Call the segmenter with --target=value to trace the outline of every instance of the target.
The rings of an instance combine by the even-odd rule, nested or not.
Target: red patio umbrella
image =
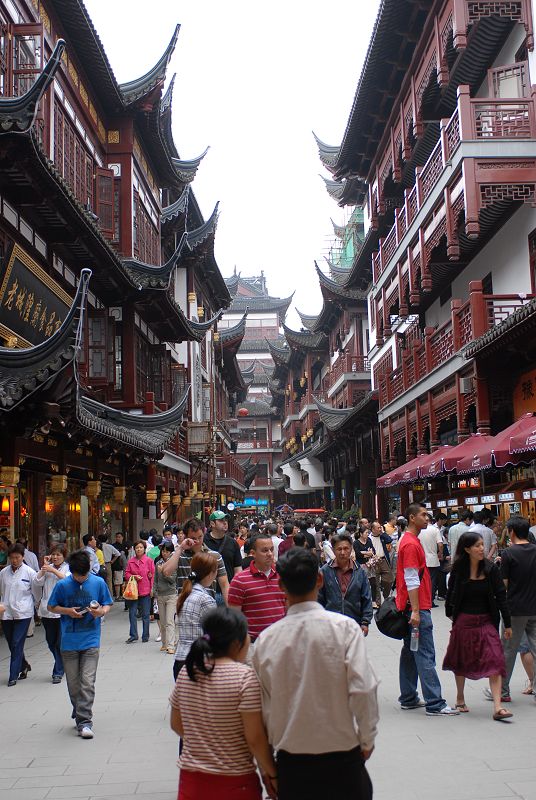
[[[536,418],[534,414],[530,413],[520,418],[519,423],[522,423],[521,428],[515,435],[511,436],[509,448],[511,454],[518,454],[536,451]]]

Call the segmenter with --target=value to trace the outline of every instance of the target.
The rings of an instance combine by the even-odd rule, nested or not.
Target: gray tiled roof
[[[180,30],[180,25],[176,25],[173,35],[166,49],[157,63],[144,75],[134,80],[119,85],[119,89],[126,105],[130,105],[148,94],[159,85],[163,84],[169,62],[174,51]]]

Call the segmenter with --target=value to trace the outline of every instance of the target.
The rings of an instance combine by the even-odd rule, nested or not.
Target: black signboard
[[[13,339],[13,346],[26,346],[39,343],[50,337],[61,325],[72,303],[72,298],[19,246],[15,244],[6,262],[5,269],[0,276],[0,335],[9,340]]]

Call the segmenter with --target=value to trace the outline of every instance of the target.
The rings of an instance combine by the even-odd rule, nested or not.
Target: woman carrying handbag
[[[135,556],[129,559],[125,572],[125,577],[127,581],[126,600],[129,612],[130,630],[126,643],[130,644],[138,640],[137,617],[138,608],[140,609],[142,618],[142,642],[149,642],[149,634],[151,594],[154,577],[154,561],[145,555],[146,543],[140,540],[135,543],[134,548]],[[128,581],[132,576],[137,582],[138,599],[128,599]]]

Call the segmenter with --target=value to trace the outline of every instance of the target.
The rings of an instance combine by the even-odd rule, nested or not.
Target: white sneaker
[[[450,716],[459,715],[460,712],[456,709],[451,708],[451,707],[447,705],[438,711],[431,711],[427,710],[425,715],[432,716]]]
[[[91,739],[95,736],[92,730],[89,726],[83,726],[79,731],[79,736],[84,739]]]
[[[161,640],[161,634],[158,634],[155,639],[155,642],[160,642]]]

